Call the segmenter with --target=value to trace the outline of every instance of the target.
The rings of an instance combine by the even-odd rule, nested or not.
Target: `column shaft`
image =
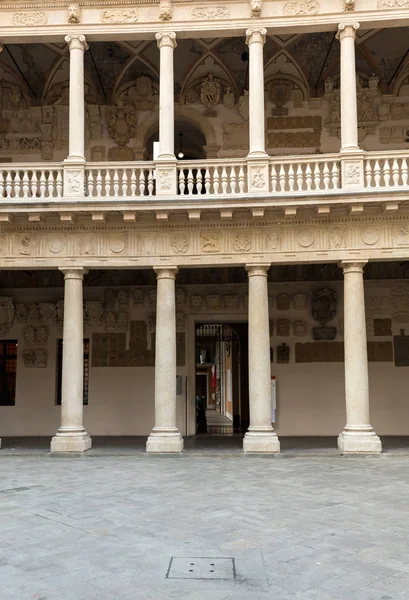
[[[345,388],[347,424],[338,441],[339,447],[345,452],[381,452],[381,443],[370,424],[369,409],[369,386],[367,346],[363,274],[364,263],[342,263],[344,274],[344,334],[345,356]]]
[[[72,161],[85,161],[85,115],[84,92],[84,51],[88,48],[86,41],[85,36],[81,35],[74,36],[69,34],[64,40],[69,44],[70,52],[70,72],[69,95],[69,155],[68,159]]]
[[[340,85],[341,131],[341,152],[351,152],[359,150],[358,139],[357,95],[355,56],[355,45],[356,31],[359,27],[359,24],[349,25],[342,25],[339,26],[340,54]]]
[[[243,448],[246,453],[274,453],[279,452],[280,446],[278,438],[272,427],[271,420],[272,413],[271,394],[270,340],[269,331],[269,315],[267,277],[269,265],[251,266],[247,268],[249,280],[249,310],[248,325],[249,347],[249,388],[250,410],[250,425],[243,442]]]
[[[180,453],[183,449],[183,440],[176,426],[176,320],[175,287],[176,268],[156,268],[157,278],[157,304],[156,327],[155,362],[155,426],[147,441],[146,452],[159,453]]]
[[[160,81],[159,104],[159,159],[175,159],[174,148],[174,50],[177,45],[175,32],[155,34],[160,52]]]
[[[91,439],[85,431],[83,424],[83,285],[84,269],[62,269],[65,277],[64,306],[63,338],[62,377],[61,412],[61,425],[56,435],[51,441],[51,452],[83,452],[91,447]]]
[[[265,156],[265,109],[264,86],[264,68],[263,49],[266,37],[267,30],[263,28],[259,29],[248,29],[246,32],[246,42],[249,47],[249,156]]]

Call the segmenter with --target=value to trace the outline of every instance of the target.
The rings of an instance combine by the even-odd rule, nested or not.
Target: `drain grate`
[[[196,557],[189,558],[181,557],[173,557],[170,562],[166,578],[172,579],[206,579],[229,580],[235,579],[235,567],[234,558]]]

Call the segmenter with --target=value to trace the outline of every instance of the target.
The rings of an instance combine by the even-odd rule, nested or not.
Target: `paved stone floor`
[[[38,454],[33,456],[0,456],[0,600],[300,600],[390,600],[409,599],[409,457],[400,455],[352,458],[300,456],[280,459],[233,456],[215,457],[196,454],[189,458],[133,456],[88,456],[64,458]],[[216,558],[234,559],[235,579],[231,561],[214,562]],[[205,557],[214,567],[210,576],[206,564]],[[201,579],[191,579],[195,568]],[[182,558],[190,559],[186,570]],[[221,579],[208,578],[220,573]]]

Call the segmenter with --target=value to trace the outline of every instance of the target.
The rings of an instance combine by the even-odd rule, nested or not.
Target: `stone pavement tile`
[[[368,585],[369,589],[377,591],[379,590],[385,594],[389,594],[395,598],[400,597],[404,594],[409,594],[409,574],[405,574],[399,573],[399,574],[389,577],[384,578],[376,582],[369,586]]]
[[[368,587],[376,582],[379,582],[379,579],[373,575],[367,574],[362,574],[353,572],[349,572],[345,575],[342,575],[321,583],[320,587],[329,591],[336,592],[341,589],[345,593],[355,594],[358,591],[364,588]]]

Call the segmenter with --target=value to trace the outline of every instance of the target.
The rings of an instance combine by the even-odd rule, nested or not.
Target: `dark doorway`
[[[236,433],[243,433],[247,430],[249,423],[248,359],[248,323],[206,323],[202,322],[196,324],[195,352],[196,356],[196,432],[212,435],[232,435]]]

